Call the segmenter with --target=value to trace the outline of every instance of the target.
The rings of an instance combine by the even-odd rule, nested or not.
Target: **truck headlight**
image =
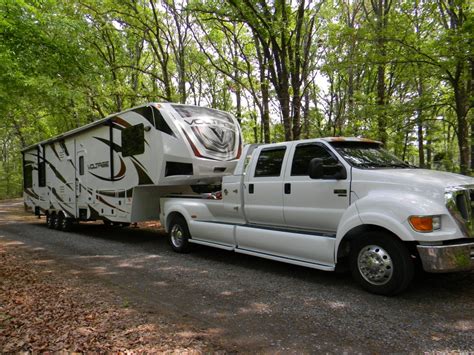
[[[441,229],[441,216],[436,215],[434,216],[410,216],[408,220],[411,226],[415,231],[425,233],[430,232]]]

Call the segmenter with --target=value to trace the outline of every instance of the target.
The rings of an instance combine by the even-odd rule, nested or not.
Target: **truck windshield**
[[[331,142],[331,144],[342,157],[351,165],[358,168],[412,168],[414,167],[404,162],[392,154],[382,148],[378,143],[356,142]]]

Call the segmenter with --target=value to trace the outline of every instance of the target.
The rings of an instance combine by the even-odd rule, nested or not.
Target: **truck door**
[[[350,176],[343,180],[336,180],[333,176],[327,175],[320,179],[311,179],[308,174],[309,162],[314,158],[322,159],[325,166],[335,165],[339,163],[337,158],[323,143],[302,143],[294,146],[290,154],[292,158],[288,163],[285,173],[284,190],[284,216],[287,226],[302,229],[335,233],[339,222],[344,212],[348,208],[350,189]]]
[[[283,174],[285,158],[287,150],[287,145],[280,145],[269,147],[260,147],[256,149],[254,156],[259,158],[253,160],[246,178],[244,195],[245,207],[245,215],[248,223],[262,225],[284,225],[283,210]]]

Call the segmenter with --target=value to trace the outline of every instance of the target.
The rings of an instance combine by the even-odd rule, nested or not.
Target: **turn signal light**
[[[422,232],[432,232],[433,230],[437,230],[441,228],[441,217],[439,216],[413,216],[409,217],[409,222],[412,227],[415,231]]]

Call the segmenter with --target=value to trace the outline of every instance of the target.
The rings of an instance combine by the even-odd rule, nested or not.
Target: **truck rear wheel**
[[[181,253],[187,253],[191,251],[191,245],[189,242],[190,235],[188,227],[186,222],[183,217],[179,216],[174,217],[170,224],[169,235],[169,241],[171,246],[174,251]]]
[[[350,266],[353,277],[362,287],[372,293],[384,295],[394,295],[399,293],[406,289],[412,280],[414,275],[414,264],[409,252],[405,245],[399,240],[394,238],[388,233],[374,231],[354,240],[351,250],[350,259]]]

